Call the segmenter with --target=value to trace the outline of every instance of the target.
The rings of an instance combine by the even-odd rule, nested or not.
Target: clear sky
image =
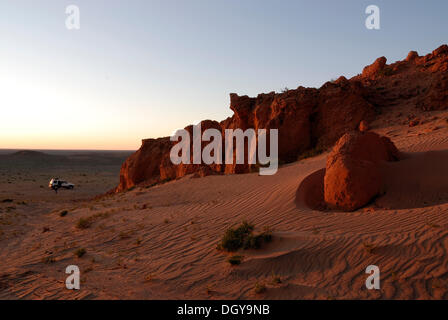
[[[300,85],[318,87],[328,80],[343,75],[350,77],[361,72],[363,67],[383,55],[391,62],[403,59],[411,49],[424,55],[448,41],[448,1],[444,0],[339,0],[318,1],[284,0],[73,0],[1,0],[0,6],[0,148],[75,149],[138,149],[142,139],[169,135],[174,130],[203,119],[223,120],[230,115],[228,94],[232,92],[254,96],[261,92],[280,91],[283,87],[295,88]],[[381,9],[381,30],[367,30],[365,26],[365,8],[372,3]],[[81,30],[70,30],[65,27],[65,7],[72,3],[80,8]]]

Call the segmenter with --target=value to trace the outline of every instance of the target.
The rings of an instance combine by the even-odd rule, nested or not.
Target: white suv
[[[53,189],[62,188],[69,189],[73,189],[75,185],[66,181],[60,180],[58,178],[54,178],[50,180],[49,184],[49,188]]]

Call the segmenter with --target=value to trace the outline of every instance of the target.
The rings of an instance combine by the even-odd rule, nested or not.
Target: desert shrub
[[[86,218],[80,218],[77,223],[77,225],[76,225],[78,229],[86,229],[90,227],[92,223],[92,219]]]
[[[252,233],[254,229],[254,225],[249,224],[246,220],[239,227],[235,228],[230,228],[226,230],[219,247],[225,250],[230,252],[235,251],[244,246],[244,244],[247,239]]]
[[[101,213],[98,213],[85,218],[80,218],[77,223],[77,225],[76,225],[78,229],[86,229],[90,227],[93,223],[94,222],[99,219],[107,218],[110,214],[109,212],[105,212]]]
[[[254,291],[256,294],[260,294],[265,292],[266,291],[266,287],[265,284],[257,282],[254,287]]]
[[[363,245],[364,248],[367,253],[372,254],[374,253],[375,247],[373,244],[368,243],[364,242]]]
[[[282,283],[281,277],[277,274],[273,272],[275,271],[272,271],[272,283],[274,284],[278,284]]]
[[[254,229],[254,225],[244,221],[241,225],[236,228],[230,228],[226,230],[224,235],[221,241],[218,246],[218,249],[223,250],[230,252],[236,251],[241,248],[246,249],[256,249],[260,248],[263,242],[270,242],[272,239],[272,235],[270,229],[265,229],[264,232],[257,235],[253,234]]]
[[[244,257],[240,255],[233,255],[231,256],[226,260],[232,265],[240,265]]]
[[[250,234],[245,240],[243,244],[243,248],[246,249],[259,249],[264,242],[269,242],[273,239],[272,238],[271,234],[267,234],[263,232],[263,233],[256,235]]]
[[[64,211],[61,211],[59,215],[61,216],[59,217],[63,217],[67,215],[68,213],[68,211],[66,210],[62,210]]]
[[[84,248],[80,248],[78,249],[74,252],[75,256],[78,256],[76,257],[80,258],[85,255],[86,251]]]
[[[54,257],[50,256],[47,257],[44,257],[42,260],[43,263],[47,264],[51,264],[57,261],[56,260]]]
[[[11,203],[14,201],[11,199],[4,199],[0,202],[5,203]]]
[[[119,237],[121,240],[128,239],[131,237],[129,233],[122,231],[121,233],[120,231]]]

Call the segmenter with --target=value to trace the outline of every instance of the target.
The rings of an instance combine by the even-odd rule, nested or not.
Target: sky
[[[389,63],[404,59],[411,49],[423,55],[448,42],[448,0],[417,1],[413,0],[315,0],[311,1],[293,0],[73,0],[1,0],[0,6],[0,148],[25,149],[72,149],[135,150],[141,145],[141,139],[168,136],[175,130],[204,119],[222,120],[232,115],[229,105],[229,93],[253,96],[263,92],[280,91],[284,88],[319,87],[327,81],[343,75],[349,78],[361,72],[362,68],[381,56],[386,56]],[[366,7],[373,4],[380,8],[380,30],[369,30],[365,27]],[[80,30],[66,29],[67,5],[77,5],[80,11]]]

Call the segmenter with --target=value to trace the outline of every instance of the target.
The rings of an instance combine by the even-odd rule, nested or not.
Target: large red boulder
[[[381,192],[382,184],[380,166],[383,161],[394,161],[399,159],[399,152],[391,140],[372,132],[350,132],[342,136],[334,147],[327,160],[326,170],[324,180],[324,198],[328,207],[335,209],[346,211],[353,211],[368,204],[371,200]]]

